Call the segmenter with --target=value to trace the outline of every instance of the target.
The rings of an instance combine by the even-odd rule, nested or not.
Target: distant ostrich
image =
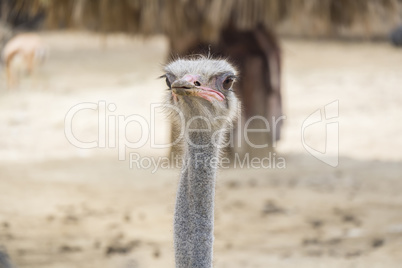
[[[178,188],[174,220],[174,237],[176,268],[212,268],[213,244],[215,180],[220,149],[224,147],[225,137],[239,111],[239,102],[232,89],[236,76],[237,70],[225,60],[213,59],[201,56],[193,59],[179,59],[167,65],[165,71],[166,82],[169,88],[168,103],[176,107],[179,112],[172,112],[172,116],[177,127],[184,127],[184,138],[182,144],[184,159]]]
[[[48,53],[48,48],[37,34],[31,33],[23,33],[17,35],[8,41],[5,46],[2,52],[2,58],[5,63],[6,72],[7,78],[7,84],[8,88],[12,88],[18,85],[19,74],[21,70],[26,71],[30,76],[38,65],[44,61]]]

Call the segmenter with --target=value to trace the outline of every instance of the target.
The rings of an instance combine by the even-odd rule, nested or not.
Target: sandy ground
[[[284,134],[273,160],[285,159],[286,168],[257,169],[243,168],[221,170],[217,183],[215,245],[215,267],[223,268],[252,267],[400,267],[402,260],[402,146],[402,89],[402,52],[384,43],[344,43],[283,40],[285,123]],[[148,122],[155,117],[155,124],[149,127],[158,143],[168,140],[168,124],[160,110],[152,116],[150,105],[160,103],[164,93],[164,82],[155,78],[161,75],[161,65],[167,56],[166,40],[159,37],[144,40],[117,35],[104,40],[98,36],[81,33],[47,33],[42,35],[51,48],[49,60],[33,78],[23,78],[19,89],[10,92],[5,89],[4,73],[1,77],[0,95],[0,242],[17,266],[22,268],[107,267],[119,268],[174,267],[172,240],[172,218],[179,170],[174,168],[144,169],[130,164],[129,153],[135,152],[148,159],[166,156],[168,149],[154,149],[149,140],[140,149],[129,149],[121,154],[126,160],[119,160],[119,150],[113,146],[113,137],[106,134],[105,148],[87,149],[77,148],[68,141],[65,134],[65,117],[73,106],[85,103],[112,105],[105,112],[111,126],[121,116],[138,115]],[[339,165],[334,168],[311,156],[304,148],[301,141],[301,125],[310,114],[334,101],[339,101],[339,116],[334,119],[339,125],[339,139],[328,141],[331,145],[339,143]],[[99,112],[87,109],[77,113],[73,119],[72,130],[78,140],[88,142],[98,140]],[[325,124],[308,129],[305,141],[314,148],[325,146]],[[134,142],[141,138],[141,127],[135,122],[128,125],[126,131],[128,139]]]

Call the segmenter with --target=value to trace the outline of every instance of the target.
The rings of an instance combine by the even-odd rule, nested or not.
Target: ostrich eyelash
[[[158,79],[165,78],[166,79],[166,83],[169,88],[166,90],[171,90],[171,84],[167,75],[166,73],[165,75],[163,75],[159,77],[158,78]]]
[[[238,78],[238,76],[234,75],[230,75],[225,78],[228,79],[228,78],[234,80],[232,81],[236,81]]]
[[[226,89],[229,91],[233,91],[233,85],[236,81],[238,77],[235,75],[233,74],[231,74],[227,76],[224,81],[228,80],[228,79],[232,81],[231,84],[230,88]]]

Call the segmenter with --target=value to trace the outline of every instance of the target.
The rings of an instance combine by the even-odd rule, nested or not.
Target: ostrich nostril
[[[200,82],[196,81],[194,83],[195,86],[201,86]]]

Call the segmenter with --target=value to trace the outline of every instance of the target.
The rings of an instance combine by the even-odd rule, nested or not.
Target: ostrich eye
[[[171,84],[167,76],[166,78],[166,83],[169,88],[170,90],[171,88]]]
[[[227,78],[223,81],[222,86],[225,90],[229,90],[232,86],[234,81],[233,78],[229,78],[231,77]]]

